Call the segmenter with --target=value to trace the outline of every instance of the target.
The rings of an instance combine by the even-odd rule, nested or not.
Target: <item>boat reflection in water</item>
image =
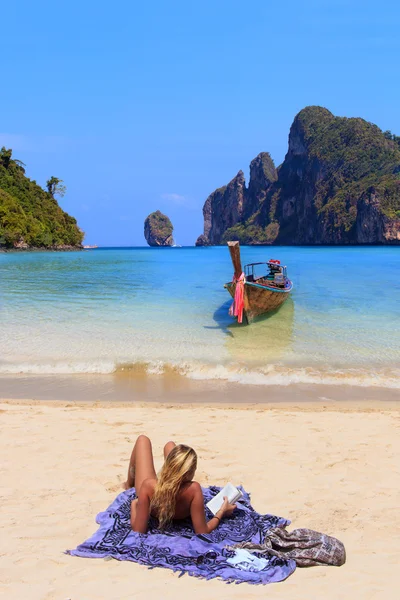
[[[281,308],[255,319],[253,327],[245,327],[237,323],[232,323],[227,329],[226,347],[233,362],[248,366],[265,366],[269,364],[274,364],[286,358],[292,353],[294,318],[294,301],[290,297]]]

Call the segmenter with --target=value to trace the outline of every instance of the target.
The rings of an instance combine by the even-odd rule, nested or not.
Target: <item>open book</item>
[[[235,503],[242,495],[241,491],[236,488],[233,484],[227,483],[223,489],[206,504],[207,508],[215,515],[219,510],[222,506],[224,501],[224,497],[226,496],[231,504]]]

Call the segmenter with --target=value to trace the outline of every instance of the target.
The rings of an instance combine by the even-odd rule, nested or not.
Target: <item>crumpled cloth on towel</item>
[[[258,558],[253,554],[244,549],[236,549],[234,554],[235,555],[227,559],[227,563],[231,565],[236,568],[246,571],[255,572],[261,571],[268,566],[268,561],[264,558]]]
[[[305,567],[323,565],[340,566],[344,564],[346,560],[346,555],[345,548],[342,542],[336,538],[309,529],[303,528],[296,529],[290,532],[283,528],[271,528],[266,534],[263,543],[259,544],[251,542],[243,542],[229,547],[230,550],[243,549],[260,554],[264,554],[288,560],[293,559],[298,567]]]

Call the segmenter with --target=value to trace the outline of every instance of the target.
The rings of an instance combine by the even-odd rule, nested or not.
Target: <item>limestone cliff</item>
[[[173,226],[169,218],[158,210],[149,215],[145,220],[144,225],[144,235],[149,246],[171,246],[175,243],[172,236],[173,232]]]
[[[250,183],[246,189],[243,174],[240,180],[240,194],[226,196],[226,188],[222,188],[209,196],[204,207],[205,225],[203,243],[219,244],[231,239],[239,239],[242,243],[311,244],[400,244],[400,153],[399,138],[387,136],[376,126],[361,119],[336,117],[325,108],[308,106],[296,116],[290,130],[288,151],[282,165],[276,170],[268,153],[262,153],[251,162],[250,169]]]
[[[265,152],[261,152],[256,158],[251,161],[250,166],[250,178],[248,190],[246,190],[246,204],[244,214],[245,220],[249,219],[253,214],[257,212],[265,200],[267,192],[272,183],[278,179],[278,174],[273,161],[269,153]]]
[[[235,178],[227,185],[214,191],[207,199],[203,207],[204,225],[204,235],[199,237],[196,243],[198,245],[210,245],[219,244],[225,231],[243,219],[244,213],[245,193],[245,180],[243,172],[239,171]]]

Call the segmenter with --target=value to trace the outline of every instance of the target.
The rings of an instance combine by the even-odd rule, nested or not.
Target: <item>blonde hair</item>
[[[180,444],[174,447],[168,455],[160,472],[154,494],[151,500],[151,509],[155,510],[157,514],[159,522],[159,526],[162,530],[171,522],[174,516],[176,505],[176,498],[183,483],[192,479],[194,475],[197,465],[197,454],[193,449],[185,445]]]

